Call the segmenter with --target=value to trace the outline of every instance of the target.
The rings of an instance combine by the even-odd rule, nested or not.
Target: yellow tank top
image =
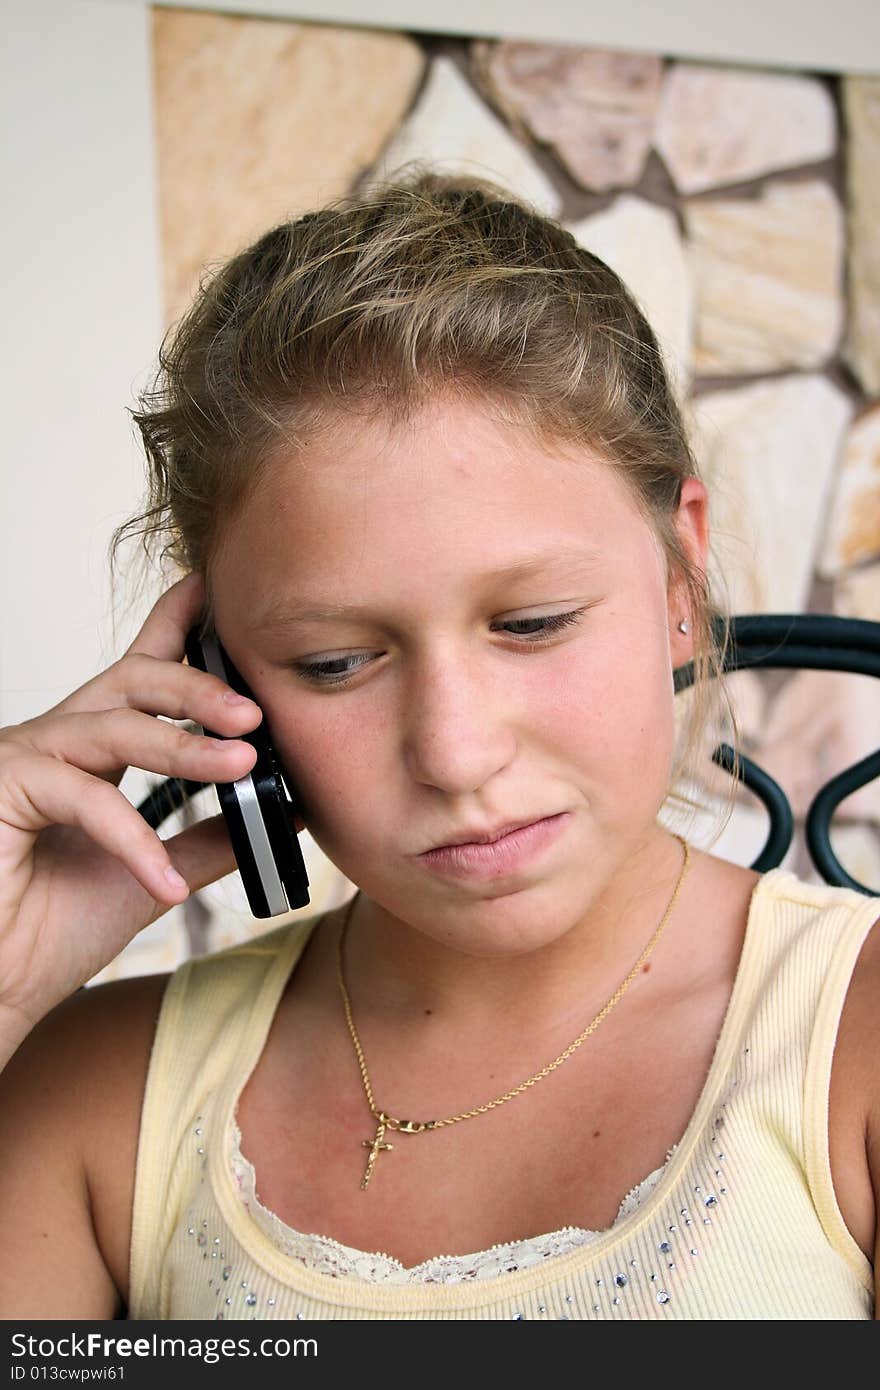
[[[762,876],[753,893],[737,976],[706,1081],[686,1130],[644,1202],[580,1248],[484,1278],[456,1282],[386,1283],[316,1271],[282,1250],[253,1218],[237,1188],[229,1158],[238,1097],[260,1056],[279,1000],[316,919],[289,924],[230,950],[186,962],[169,980],[157,1027],[143,1105],[133,1212],[129,1317],[133,1319],[769,1319],[870,1319],[874,1304],[872,1267],[845,1227],[834,1193],[829,1163],[827,1121],[829,1079],[838,1021],[856,959],[880,904],[855,892],[804,883],[778,868]]]

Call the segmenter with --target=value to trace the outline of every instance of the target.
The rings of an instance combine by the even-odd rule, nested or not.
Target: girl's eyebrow
[[[603,559],[601,552],[585,543],[558,545],[553,550],[528,553],[507,565],[474,575],[473,582],[484,585],[491,583],[509,583],[562,569],[570,573],[580,570],[593,572]],[[375,605],[332,602],[300,602],[284,597],[272,602],[249,623],[249,629],[262,631],[287,628],[294,625],[375,616]]]

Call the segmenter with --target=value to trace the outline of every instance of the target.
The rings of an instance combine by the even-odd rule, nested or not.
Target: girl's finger
[[[171,719],[190,719],[217,732],[232,736],[255,728],[262,716],[259,706],[253,701],[241,696],[218,677],[183,665],[136,654],[127,656],[50,711],[53,717],[85,712],[108,711],[122,706],[151,715],[161,715]]]
[[[178,661],[182,659],[186,634],[200,617],[205,599],[205,582],[201,573],[194,571],[174,584],[160,596],[128,650],[132,654],[137,653],[168,661]]]
[[[124,657],[74,691],[46,713],[66,712],[106,707],[117,702],[118,687],[127,680],[127,662],[132,655],[139,655],[160,662],[180,664],[183,658],[186,633],[200,618],[205,596],[204,580],[200,573],[194,572],[178,582],[160,596]]]
[[[111,784],[70,765],[34,755],[22,750],[18,758],[10,758],[4,776],[2,819],[7,825],[34,836],[49,825],[78,827],[96,844],[122,863],[151,897],[166,905],[182,902],[188,895],[188,887],[174,866],[163,843],[123,795]]]
[[[130,766],[169,777],[200,781],[232,781],[248,772],[256,761],[256,751],[251,744],[235,739],[215,739],[190,732],[139,711],[119,707],[106,711],[59,715],[28,726],[16,743],[53,760],[55,766],[63,762],[100,777],[119,776],[120,770]]]
[[[164,843],[175,865],[189,884],[191,891],[196,891],[235,871],[237,866],[224,820],[221,814],[204,819],[170,838]],[[303,829],[303,821],[297,821],[298,828]]]
[[[204,819],[169,838],[164,843],[172,861],[190,887],[191,891],[196,891],[235,871],[237,866],[226,826],[221,814]]]

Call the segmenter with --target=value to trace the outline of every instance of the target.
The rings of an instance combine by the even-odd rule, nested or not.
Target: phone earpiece
[[[232,783],[216,783],[217,794],[251,911],[258,919],[278,915],[309,903],[308,877],[294,822],[297,807],[292,795],[294,789],[286,784],[279,759],[264,721],[253,731],[238,736],[256,748],[258,758],[251,772]],[[186,637],[185,652],[190,665],[215,675],[251,700],[255,697],[214,634],[203,635],[194,627]],[[205,733],[212,737],[224,737],[206,728]]]

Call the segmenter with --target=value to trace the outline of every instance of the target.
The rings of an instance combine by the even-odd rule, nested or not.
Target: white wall
[[[162,331],[150,84],[148,7],[128,0],[3,0],[0,94],[2,104],[4,213],[0,223],[4,272],[3,389],[0,533],[2,560],[0,624],[0,723],[17,721],[47,708],[113,657],[106,547],[112,529],[139,501],[143,472],[126,409],[148,372]]]

